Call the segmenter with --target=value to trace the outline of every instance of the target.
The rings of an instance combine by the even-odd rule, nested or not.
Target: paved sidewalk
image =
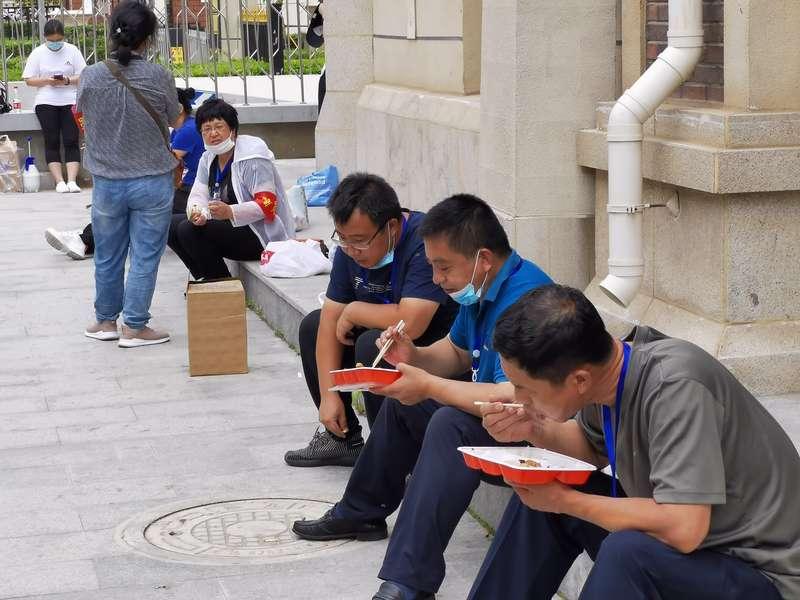
[[[339,599],[370,598],[378,584],[376,577],[386,543],[349,543],[331,551],[290,562],[252,566],[200,566],[157,561],[134,554],[113,542],[114,528],[129,518],[153,507],[201,498],[222,500],[253,497],[288,497],[335,501],[340,495],[350,470],[341,468],[294,470],[283,465],[283,451],[306,444],[317,421],[299,372],[299,358],[252,313],[248,314],[250,373],[242,376],[188,378],[184,297],[187,272],[170,251],[162,261],[153,307],[153,325],[171,331],[173,341],[161,346],[124,350],[112,343],[90,340],[81,334],[92,318],[93,263],[73,261],[48,247],[42,234],[47,225],[62,229],[81,228],[88,220],[89,192],[78,194],[0,195],[0,486],[0,597],[51,600],[200,600]],[[448,576],[439,599],[463,599],[488,546],[483,530],[467,516],[461,523],[448,552]]]

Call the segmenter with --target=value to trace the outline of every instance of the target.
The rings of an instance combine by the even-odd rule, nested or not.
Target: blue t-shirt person
[[[493,347],[492,342],[495,324],[504,311],[517,301],[525,293],[540,286],[552,283],[551,278],[533,263],[520,257],[516,251],[512,251],[488,289],[483,295],[480,302],[469,306],[462,306],[450,331],[450,339],[453,344],[473,355],[473,368],[477,366],[476,381],[484,383],[499,383],[506,382],[507,378],[502,370],[499,355]]]
[[[421,336],[420,341],[430,343],[445,336],[458,307],[439,286],[433,282],[432,269],[426,258],[423,241],[417,231],[424,217],[423,213],[415,211],[404,212],[404,219],[401,236],[395,248],[393,263],[378,269],[367,269],[360,266],[343,251],[337,250],[334,256],[332,269],[326,295],[332,301],[345,304],[355,301],[378,304],[398,304],[404,298],[417,298],[436,302],[440,305],[425,333]]]
[[[186,153],[183,159],[185,168],[183,177],[182,184],[186,186],[192,186],[197,174],[198,163],[205,150],[204,144],[201,135],[197,130],[195,120],[193,116],[188,116],[180,128],[172,132],[171,139],[171,145],[174,150],[178,150]]]

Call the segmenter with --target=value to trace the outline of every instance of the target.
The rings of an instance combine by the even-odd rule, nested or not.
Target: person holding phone
[[[35,112],[40,123],[45,142],[45,156],[48,168],[56,183],[56,191],[63,193],[81,191],[76,181],[80,166],[79,131],[73,117],[71,107],[76,103],[76,91],[81,72],[87,65],[78,47],[64,41],[64,26],[59,20],[51,19],[44,26],[45,43],[32,51],[25,65],[22,77],[28,86],[39,88],[35,102]],[[64,149],[64,160],[66,164],[67,182],[63,178],[61,150],[62,141]]]

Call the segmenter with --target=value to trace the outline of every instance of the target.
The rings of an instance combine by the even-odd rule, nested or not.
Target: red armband
[[[266,191],[262,192],[257,192],[254,197],[254,201],[258,204],[264,214],[266,220],[271,222],[275,219],[278,201],[276,196],[273,192]]]

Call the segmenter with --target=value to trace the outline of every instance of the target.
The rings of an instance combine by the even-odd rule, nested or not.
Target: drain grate
[[[291,498],[251,498],[213,502],[186,502],[157,507],[130,519],[118,527],[115,534],[116,541],[124,547],[149,557],[174,562],[214,565],[260,564],[300,559],[346,545],[350,540],[312,542],[298,539],[290,530],[294,520],[318,518],[331,507],[330,503],[311,499]]]

